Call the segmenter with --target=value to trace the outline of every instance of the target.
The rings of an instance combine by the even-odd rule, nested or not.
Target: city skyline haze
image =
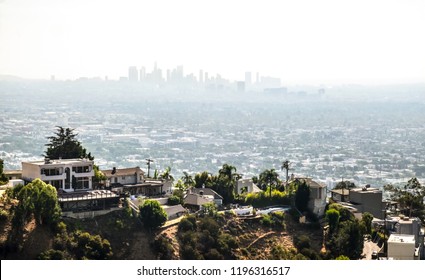
[[[75,79],[83,76],[116,79],[127,74],[129,66],[146,67],[146,71],[151,71],[155,62],[164,71],[183,64],[185,73],[207,72],[212,76],[219,74],[231,80],[244,80],[246,72],[280,78],[283,85],[300,83],[311,84],[336,84],[349,83],[372,84],[425,83],[425,38],[422,33],[425,22],[425,2],[416,0],[402,1],[337,1],[333,0],[317,1],[304,0],[298,1],[193,1],[189,0],[177,1],[141,1],[125,0],[102,1],[2,0],[0,7],[0,75],[11,75],[34,79],[48,79],[53,75],[58,79]]]

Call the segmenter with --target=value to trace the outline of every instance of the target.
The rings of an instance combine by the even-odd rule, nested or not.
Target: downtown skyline
[[[218,73],[234,81],[244,80],[245,71],[257,72],[281,79],[284,84],[374,84],[421,83],[425,81],[425,43],[421,27],[425,25],[425,3],[421,1],[349,1],[342,3],[333,0],[317,1],[251,1],[244,3],[229,3],[222,1],[154,1],[76,1],[72,2],[44,0],[35,2],[23,0],[10,1],[4,0],[0,2],[0,39],[3,43],[0,47],[0,75],[9,75],[32,79],[48,79],[53,75],[59,80],[75,79],[82,77],[108,77],[113,80],[121,77],[129,65],[154,65],[155,61],[161,62],[161,69],[171,69],[176,65],[184,65],[188,73],[197,73],[201,68],[212,74]]]

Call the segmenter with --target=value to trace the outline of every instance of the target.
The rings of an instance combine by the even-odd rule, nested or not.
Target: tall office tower
[[[208,72],[205,72],[205,83],[207,83],[209,79]]]
[[[128,77],[129,81],[138,81],[138,72],[137,67],[133,66],[132,66],[130,67],[129,68],[128,73]]]
[[[166,76],[166,82],[169,83],[170,83],[171,79],[171,73],[170,69],[167,69]]]
[[[203,79],[203,70],[200,70],[199,73],[199,83],[203,83],[204,82]]]
[[[257,72],[256,75],[256,83],[259,84],[260,83],[259,72]]]
[[[139,78],[140,81],[144,81],[146,77],[146,70],[144,66],[143,65],[140,69],[139,74],[140,77]]]
[[[182,81],[184,76],[183,67],[184,66],[180,65],[178,67],[177,65],[176,72],[176,77],[179,82]]]
[[[248,88],[251,84],[252,80],[251,76],[251,72],[245,72],[245,86]]]

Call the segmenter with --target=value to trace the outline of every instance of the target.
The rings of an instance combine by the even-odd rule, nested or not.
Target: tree
[[[171,170],[171,168],[169,165],[161,175],[160,178],[161,178],[167,181],[174,181],[174,177],[170,174]]]
[[[68,128],[64,128],[58,125],[54,136],[47,137],[51,143],[46,144],[47,148],[44,156],[51,159],[57,159],[61,158],[64,159],[81,158],[95,159],[91,155],[91,153],[87,153],[86,149],[82,147],[80,142],[75,138],[79,135],[74,133],[74,129]]]
[[[310,188],[305,181],[300,182],[299,180],[297,183],[297,187],[295,195],[295,204],[298,209],[303,212],[308,210],[308,204],[310,197]]]
[[[416,217],[420,218],[425,223],[425,207],[424,203],[425,191],[425,187],[420,184],[417,178],[411,178],[403,188],[399,188],[389,185],[384,186],[384,190],[390,193],[391,199],[398,202],[402,214],[411,217]]]
[[[201,188],[207,184],[207,182],[210,178],[210,174],[206,171],[205,171],[201,173],[197,173],[194,178],[194,187],[197,188]]]
[[[183,174],[184,174],[181,178],[182,181],[185,186],[188,187],[194,186],[195,182],[192,177],[192,176],[187,173],[189,172],[184,171]]]
[[[61,210],[58,201],[56,188],[50,185],[49,185],[37,178],[22,188],[17,195],[18,201],[19,199],[18,211],[14,213],[21,216],[15,218],[20,220],[22,225],[33,214],[37,224],[52,224],[58,221],[61,214]]]
[[[356,188],[356,185],[353,183],[349,181],[342,181],[337,183],[334,189],[348,189],[346,190]]]
[[[271,198],[272,188],[277,186],[280,182],[278,173],[274,170],[276,169],[266,169],[266,170],[262,172],[259,176],[259,183],[263,188],[264,189],[267,187],[269,187],[270,195]]]
[[[373,218],[374,218],[372,214],[368,212],[366,212],[362,214],[362,223],[364,226],[365,230],[365,234],[371,234],[372,232],[372,222]]]
[[[331,235],[338,227],[338,226],[340,218],[340,214],[338,210],[334,209],[330,209],[326,211],[326,220],[327,220],[329,224],[329,228]]]
[[[3,170],[4,166],[4,162],[1,158],[0,160],[0,185],[4,185],[8,183],[8,178],[4,175]]]
[[[167,219],[167,215],[165,211],[161,206],[158,201],[154,200],[147,200],[139,207],[140,213],[140,218],[146,228],[151,229],[155,229],[165,224],[165,223]]]

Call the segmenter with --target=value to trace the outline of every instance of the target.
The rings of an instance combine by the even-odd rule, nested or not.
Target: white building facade
[[[94,176],[93,161],[86,159],[64,159],[52,160],[46,159],[42,161],[22,162],[22,179],[27,182],[30,182],[38,177],[43,181],[55,187],[58,191],[71,192],[83,190],[92,190],[92,181]]]

